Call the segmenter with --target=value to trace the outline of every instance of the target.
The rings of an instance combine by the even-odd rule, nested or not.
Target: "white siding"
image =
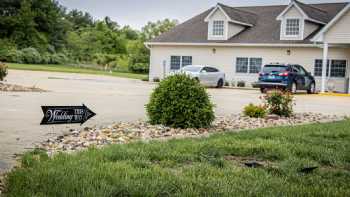
[[[245,28],[244,26],[231,23],[229,23],[228,30],[228,39],[234,36],[235,35],[236,35],[244,30]]]
[[[318,25],[314,23],[309,22],[305,22],[304,27],[304,39],[306,38],[314,32],[319,28],[319,25]]]
[[[329,31],[325,33],[325,39],[324,37],[325,42],[332,43],[337,43],[346,44],[344,43],[350,44],[350,10],[348,10],[330,29]]]
[[[166,61],[166,71],[170,70],[170,55],[189,56],[193,56],[193,64],[213,65],[226,73],[227,80],[230,81],[234,80],[235,81],[243,80],[249,83],[257,81],[258,74],[239,74],[235,72],[236,68],[236,57],[259,57],[263,58],[263,64],[267,64],[272,62],[291,63],[299,64],[305,67],[310,72],[314,73],[314,63],[315,59],[322,59],[322,48],[290,48],[272,47],[268,48],[264,47],[210,47],[202,46],[204,47],[196,46],[152,46],[151,51],[151,56],[150,81],[155,77],[163,78],[163,62]],[[345,59],[350,61],[350,49],[330,48],[329,55],[329,59]],[[336,84],[336,91],[345,91],[345,78],[333,78]],[[320,78],[317,78],[317,82],[318,90],[320,87]],[[287,55],[287,50],[291,49],[291,55]],[[213,48],[216,48],[216,54],[213,53]]]

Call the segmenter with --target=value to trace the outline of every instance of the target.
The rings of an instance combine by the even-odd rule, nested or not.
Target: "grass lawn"
[[[136,143],[124,145],[112,145],[100,150],[92,149],[74,155],[60,154],[51,159],[37,153],[28,153],[22,159],[23,167],[15,170],[8,175],[7,180],[8,196],[350,196],[350,120],[335,123],[253,130],[236,133],[217,134],[208,138],[173,140],[165,142]],[[256,159],[266,166],[258,168],[250,168],[243,166],[242,161]],[[300,168],[316,166],[320,167],[311,173],[301,173]]]
[[[9,63],[7,64],[10,70],[11,69],[23,70],[40,71],[56,72],[75,73],[91,74],[100,75],[104,75],[111,76],[128,78],[139,79],[147,78],[147,74],[139,74],[124,72],[119,72],[113,71],[113,73],[111,73],[104,71],[92,68],[85,68],[72,66],[64,65],[41,65],[25,64],[21,64]]]

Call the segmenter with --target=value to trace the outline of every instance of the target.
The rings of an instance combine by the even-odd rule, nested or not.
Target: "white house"
[[[212,65],[225,72],[228,81],[238,81],[242,80],[251,83],[256,81],[262,65],[274,62],[299,64],[315,75],[317,82],[317,89],[323,92],[330,89],[341,92],[350,92],[350,86],[349,82],[350,72],[349,64],[350,58],[350,3],[305,4],[299,1],[293,0],[289,5],[244,7],[230,7],[219,3],[214,7],[177,26],[170,31],[146,43],[151,52],[150,61],[150,80],[157,78],[164,78],[170,72],[187,65],[194,64]]]

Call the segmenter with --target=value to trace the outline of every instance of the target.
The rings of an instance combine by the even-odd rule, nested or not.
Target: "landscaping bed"
[[[37,147],[46,150],[49,155],[52,155],[59,152],[73,152],[79,150],[85,149],[91,146],[100,147],[111,144],[124,144],[140,140],[145,141],[156,139],[165,139],[191,137],[196,137],[207,136],[214,133],[218,133],[226,131],[235,132],[243,130],[267,127],[286,126],[292,126],[302,124],[328,122],[343,120],[344,117],[329,115],[325,115],[314,113],[300,113],[289,117],[269,116],[265,118],[252,118],[240,115],[233,115],[225,117],[219,117],[214,121],[213,126],[209,128],[192,129],[177,129],[159,125],[151,125],[146,122],[127,123],[123,122],[110,125],[105,127],[85,128],[81,130],[72,130],[63,133],[63,135],[49,139],[42,143],[37,145]]]
[[[338,122],[295,126],[268,128],[238,132],[229,132],[212,135],[207,138],[194,138],[163,141],[140,142],[120,145],[116,144],[100,149],[93,148],[74,154],[58,154],[50,159],[45,153],[38,151],[24,155],[22,159],[22,166],[9,173],[6,178],[6,196],[13,196],[350,196],[350,120],[345,120]]]

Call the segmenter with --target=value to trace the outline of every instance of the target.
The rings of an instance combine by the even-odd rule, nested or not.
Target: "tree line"
[[[69,11],[55,0],[0,0],[0,61],[19,63],[42,64],[68,64],[66,63],[79,64],[97,65],[107,68],[125,71],[140,72],[148,72],[149,62],[149,50],[144,46],[144,42],[149,40],[171,29],[177,24],[177,20],[171,20],[167,19],[155,22],[149,22],[139,31],[127,26],[122,27],[116,22],[107,17],[103,19],[96,20],[87,12],[83,12],[76,9]]]

